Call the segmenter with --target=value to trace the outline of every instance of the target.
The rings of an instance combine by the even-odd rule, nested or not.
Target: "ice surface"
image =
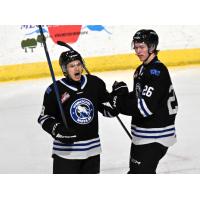
[[[50,136],[42,130],[37,122],[37,118],[40,112],[45,89],[51,82],[50,78],[44,79],[0,84],[0,156],[1,160],[0,165],[0,173],[24,173],[33,174],[37,173],[42,174],[52,173],[52,160],[51,156],[52,148],[52,140]],[[200,122],[198,114],[200,113],[200,67],[185,67],[183,68],[170,69],[171,76],[179,103],[179,110],[176,122],[177,135],[178,141],[175,145],[170,148],[167,154],[161,161],[157,171],[159,173],[178,173],[183,174],[200,173],[200,136],[198,124]],[[101,173],[108,174],[117,174],[126,173],[128,169],[128,164],[130,144],[130,140],[120,125],[116,118],[111,119],[102,117],[100,113],[100,135],[103,152],[101,156]],[[111,86],[113,82],[122,80],[126,82],[131,90],[132,86],[132,79],[133,71],[121,71],[100,73],[96,74],[106,82],[108,90],[111,91]],[[130,131],[130,124],[131,118],[126,116],[120,115],[121,119]]]

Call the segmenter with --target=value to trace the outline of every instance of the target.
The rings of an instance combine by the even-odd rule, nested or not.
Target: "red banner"
[[[49,24],[48,29],[50,36],[55,43],[57,43],[57,41],[62,41],[66,43],[74,43],[78,40],[81,30],[82,25],[50,25]]]

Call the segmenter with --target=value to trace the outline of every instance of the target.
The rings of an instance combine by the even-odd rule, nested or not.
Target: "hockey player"
[[[157,47],[159,39],[157,33],[153,30],[147,30],[143,29],[136,32],[133,37],[132,46],[136,54],[142,63],[136,70],[134,74],[134,82],[133,91],[129,93],[127,86],[124,82],[115,82],[113,85],[113,106],[117,108],[121,114],[132,116],[131,128],[132,136],[132,141],[130,155],[129,170],[129,174],[155,174],[157,166],[160,160],[166,153],[169,147],[173,145],[176,141],[175,126],[175,119],[178,108],[178,104],[169,73],[166,67],[157,57],[158,52]]]
[[[54,138],[52,155],[53,159],[53,173],[82,174],[95,174],[100,172],[100,161],[101,145],[98,133],[98,110],[106,117],[114,117],[119,113],[102,103],[108,102],[108,95],[105,84],[100,78],[92,75],[82,75],[84,65],[84,61],[78,52],[71,50],[62,53],[59,59],[59,63],[65,77],[57,81],[57,85],[59,90],[63,109],[65,114],[68,127],[65,127],[63,122],[61,116],[53,87],[53,83],[48,87],[44,95],[42,111],[38,119],[38,121],[41,125],[43,129],[47,132]]]

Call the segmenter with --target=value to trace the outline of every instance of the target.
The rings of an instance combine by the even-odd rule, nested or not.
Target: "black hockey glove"
[[[115,81],[112,87],[112,94],[113,96],[117,95],[118,96],[127,95],[129,92],[128,88],[126,84],[127,83],[121,82],[119,82]]]
[[[70,144],[75,142],[77,138],[77,135],[73,129],[67,129],[64,125],[60,123],[56,123],[53,127],[52,133],[51,134],[53,138],[63,143]]]
[[[109,117],[114,117],[118,115],[119,113],[116,108],[111,107],[110,108],[111,102],[110,105],[106,105],[102,103],[102,105],[101,103],[98,107],[98,111],[102,113],[104,115],[102,116]],[[111,98],[110,98],[112,101],[112,98],[110,95]]]

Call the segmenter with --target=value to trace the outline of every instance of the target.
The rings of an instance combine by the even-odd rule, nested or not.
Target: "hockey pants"
[[[130,168],[128,174],[156,174],[156,169],[160,160],[166,153],[168,149],[168,147],[166,147],[158,143],[153,143],[141,145],[134,145],[132,142],[130,155],[129,168]]]
[[[88,159],[77,160],[65,159],[60,157],[56,155],[53,155],[53,174],[99,174],[100,172],[100,155],[95,156],[87,158]]]

